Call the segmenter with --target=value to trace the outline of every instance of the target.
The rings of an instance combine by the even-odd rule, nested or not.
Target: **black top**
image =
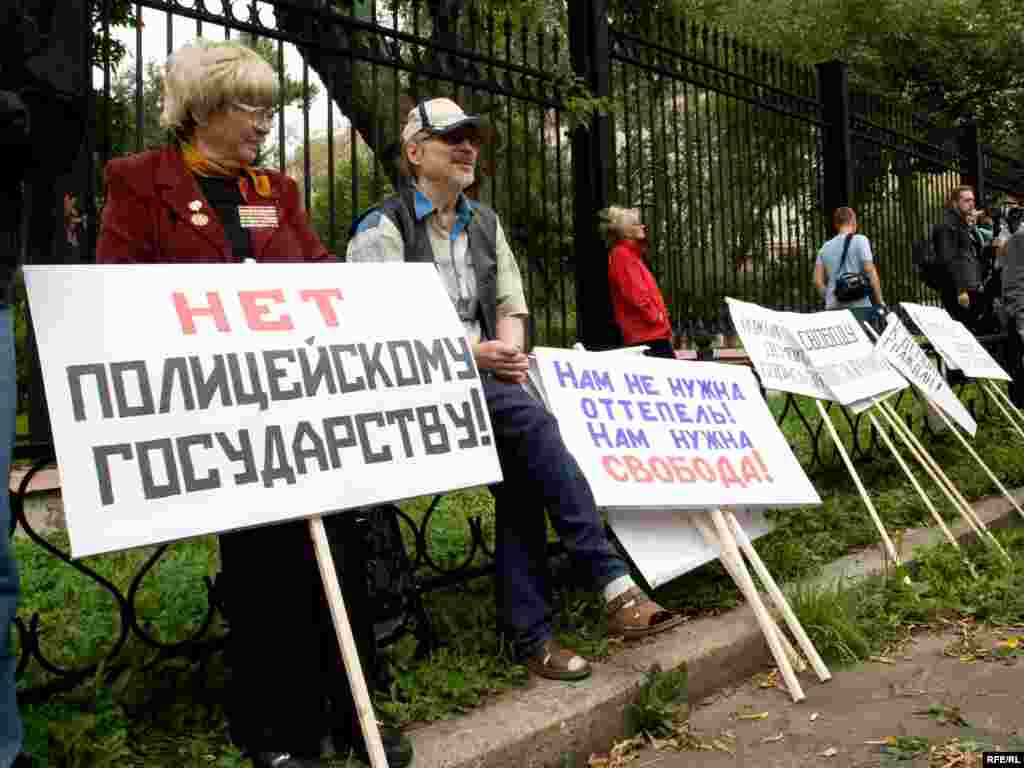
[[[239,261],[252,257],[252,247],[248,231],[241,226],[239,217],[238,206],[245,204],[245,200],[240,190],[237,177],[209,177],[195,176],[203,194],[222,224],[227,239],[231,246],[233,254]]]

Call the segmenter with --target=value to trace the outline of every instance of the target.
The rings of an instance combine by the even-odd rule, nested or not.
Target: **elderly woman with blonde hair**
[[[174,133],[174,141],[162,148],[110,161],[106,169],[106,199],[96,257],[99,263],[193,263],[298,262],[333,260],[309,225],[295,182],[283,174],[254,167],[275,115],[279,87],[276,72],[254,51],[238,43],[198,40],[179,49],[167,60],[162,124]],[[311,542],[303,520],[221,534],[220,539],[221,569],[216,592],[230,626],[226,657],[231,670],[226,707],[232,740],[253,758],[255,768],[320,768],[321,743],[330,735],[336,752],[348,744],[365,760],[366,750],[331,624]],[[397,730],[384,727],[381,733],[390,766],[405,766],[413,759],[411,745]],[[372,616],[362,616],[353,627],[366,669],[374,648]]]
[[[676,359],[672,343],[672,328],[665,301],[654,277],[644,260],[647,246],[646,226],[642,223],[639,209],[613,206],[599,212],[598,221],[599,230],[609,248],[608,277],[614,315],[626,345],[647,345],[647,356]]]

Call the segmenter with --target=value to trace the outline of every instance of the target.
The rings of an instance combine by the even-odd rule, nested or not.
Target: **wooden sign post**
[[[878,422],[874,414],[869,412],[868,415],[872,425],[883,441],[922,500],[949,543],[960,552],[962,559],[974,578],[977,578],[977,574],[971,562],[961,550],[958,542],[951,532],[929,497],[898,451],[887,433]]]
[[[872,502],[827,412],[820,401],[816,400],[815,403],[821,417],[827,428],[862,499],[886,549],[887,554],[896,566],[901,566],[901,560],[889,536],[885,527]]]
[[[351,688],[361,730],[371,762],[371,768],[389,768],[369,694],[340,586],[335,565],[321,516],[317,515],[309,520],[309,529],[343,662]]]
[[[910,428],[903,422],[893,408],[888,403],[880,403],[878,409],[907,446],[918,462],[945,495],[952,505],[960,514],[979,539],[994,547],[1009,562],[1009,555],[980,518],[976,516],[972,508],[956,486],[948,477]]]
[[[710,545],[720,549],[722,563],[751,607],[792,699],[799,702],[805,698],[805,694],[796,675],[792,661],[795,651],[769,612],[748,570],[741,553],[746,554],[766,589],[770,599],[782,616],[822,683],[832,678],[831,674],[770,573],[732,513],[728,510],[712,509],[707,512],[691,512],[691,520]],[[705,515],[710,515],[713,526],[708,524]]]

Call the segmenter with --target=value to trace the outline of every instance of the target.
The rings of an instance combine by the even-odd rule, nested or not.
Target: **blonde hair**
[[[598,229],[604,241],[609,247],[622,238],[625,227],[633,223],[638,223],[640,219],[640,210],[636,208],[630,208],[615,206],[610,206],[598,212]]]
[[[276,102],[279,90],[278,79],[272,67],[257,53],[249,47],[233,41],[209,41],[200,38],[181,47],[169,57],[166,64],[164,82],[164,104],[160,121],[162,126],[183,137],[189,136],[197,125],[205,125],[210,114],[234,102],[269,107]]]

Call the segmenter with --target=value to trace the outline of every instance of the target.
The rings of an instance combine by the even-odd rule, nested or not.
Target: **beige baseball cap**
[[[479,115],[469,115],[455,102],[446,98],[436,98],[422,101],[409,112],[408,119],[402,134],[402,142],[407,142],[422,131],[435,135],[445,134],[467,125],[478,126],[485,129],[489,124],[487,118]],[[486,140],[489,136],[489,131],[483,130],[480,135]]]

